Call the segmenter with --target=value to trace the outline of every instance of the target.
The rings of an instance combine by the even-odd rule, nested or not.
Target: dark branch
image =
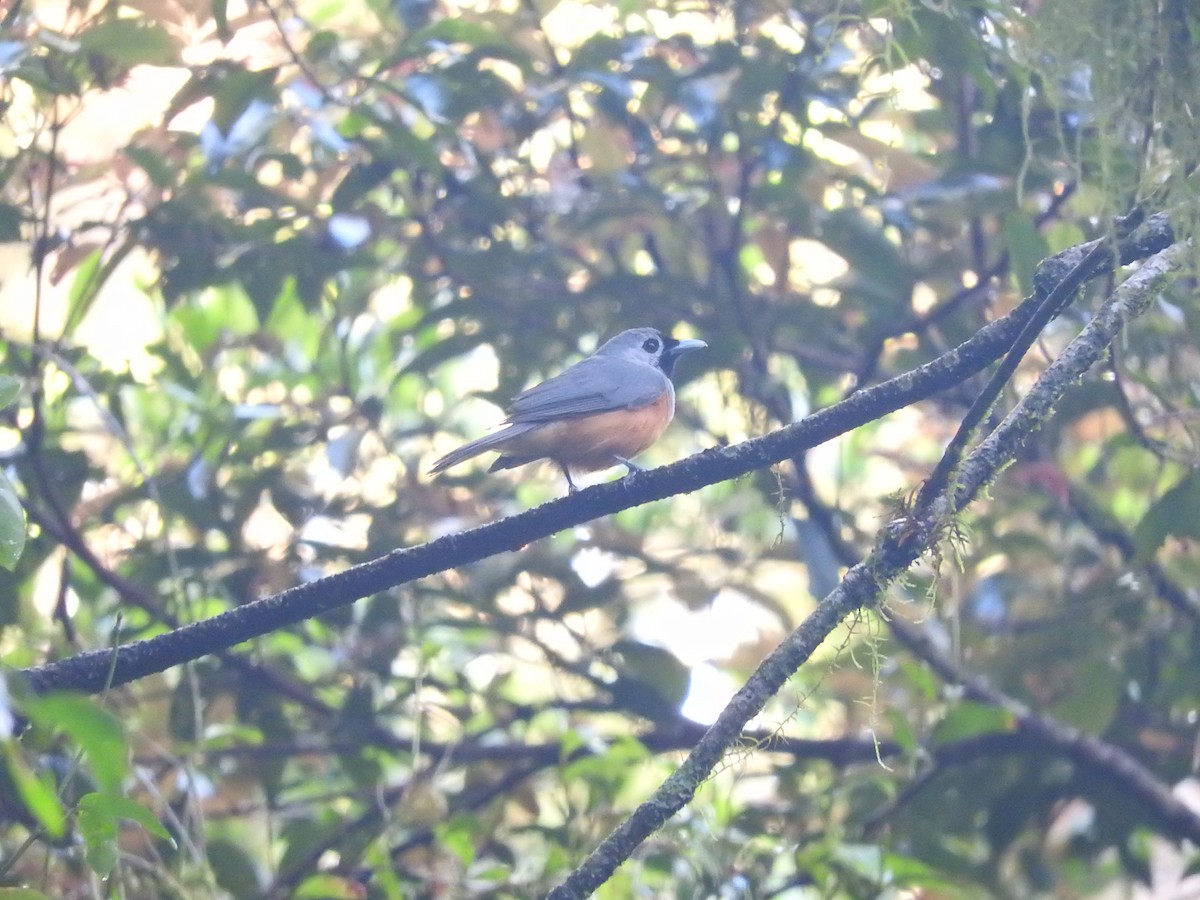
[[[688,803],[745,726],[843,620],[859,610],[876,605],[885,590],[922,554],[935,545],[956,513],[960,511],[1014,458],[1022,440],[1044,422],[1056,402],[1101,355],[1126,321],[1147,308],[1166,274],[1179,265],[1181,247],[1165,250],[1146,263],[1107,300],[1077,338],[1061,354],[1004,422],[964,461],[958,483],[949,485],[914,515],[902,515],[885,525],[869,558],[850,568],[841,584],[818,604],[817,609],[762,662],[678,769],[622,823],[549,896],[555,900],[585,897],[606,881],[648,836]],[[1177,832],[1200,837],[1200,817],[1191,814],[1191,828],[1175,814],[1170,818]],[[1054,735],[1047,731],[1040,736],[1050,741]]]
[[[296,587],[159,636],[117,648],[111,685],[120,685],[243,642],[407,582],[521,547],[595,518],[730,479],[779,462],[884,415],[932,395],[974,375],[1005,352],[1037,308],[1037,298],[1026,301],[1007,316],[987,326],[957,348],[919,368],[871,388],[765,436],[728,447],[711,449],[666,467],[632,475],[612,483],[598,485],[509,518],[392,553],[334,575]],[[114,659],[111,650],[96,650],[23,671],[33,690],[70,689],[96,693],[104,688]],[[1170,245],[1174,238],[1165,216],[1156,216],[1121,245],[1121,260],[1140,258]],[[1087,254],[1090,244],[1058,255]]]
[[[1100,772],[1122,786],[1126,792],[1138,800],[1161,829],[1175,838],[1200,843],[1200,816],[1174,796],[1169,787],[1120,747],[1087,733],[1035,713],[1022,703],[992,687],[980,676],[962,671],[919,629],[896,620],[890,623],[891,632],[916,655],[927,663],[945,681],[962,686],[968,698],[997,706],[1013,716],[1017,730],[1078,763]]]

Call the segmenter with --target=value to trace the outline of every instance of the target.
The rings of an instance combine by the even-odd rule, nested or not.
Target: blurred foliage
[[[498,421],[504,401],[627,326],[650,325],[704,338],[711,348],[680,365],[677,423],[643,461],[654,464],[761,433],[939,355],[1015,304],[1044,255],[1105,233],[1107,217],[1138,202],[1195,218],[1197,12],[1185,0],[1016,3],[459,3],[418,0],[25,3],[0,9],[0,658],[14,668],[151,635],[399,548],[531,506],[563,490],[550,465],[490,476],[474,463],[431,483],[423,472],[437,456]],[[838,579],[837,544],[866,548],[892,501],[920,482],[975,393],[968,384],[769,471],[643,508],[378,596],[89,702],[0,692],[0,724],[33,723],[0,757],[0,882],[65,897],[113,890],[129,897],[531,896],[553,885],[658,783],[760,659]],[[863,618],[797,676],[692,805],[642,848],[598,896],[1070,896],[1189,879],[1187,857],[1120,785],[1014,734],[1009,718],[944,689],[926,666],[889,642],[884,618]],[[940,630],[961,664],[1038,710],[1124,748],[1169,784],[1192,790],[1200,698],[1195,507],[1200,303],[1183,281],[1074,394],[976,510],[955,564],[916,570],[886,612]],[[1052,326],[1017,381],[1027,385],[1086,316],[1090,295]],[[872,734],[898,749],[886,764],[833,751]],[[813,738],[826,754],[781,739]]]

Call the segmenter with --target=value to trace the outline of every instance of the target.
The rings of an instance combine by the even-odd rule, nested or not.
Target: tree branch
[[[1076,762],[1097,770],[1121,785],[1142,803],[1153,819],[1171,836],[1200,843],[1200,815],[1177,799],[1166,785],[1136,759],[1118,746],[1075,728],[1036,713],[1019,701],[994,688],[981,676],[963,671],[935,645],[925,633],[915,627],[894,619],[890,624],[890,630],[908,649],[925,662],[946,682],[962,686],[967,697],[1001,708],[1012,716],[1018,732],[1033,738]]]
[[[374,560],[146,640],[117,647],[111,685],[116,686],[235,645],[393,587],[506,551],[515,551],[529,543],[599,517],[737,477],[784,460],[893,411],[923,399],[974,375],[1005,352],[1040,305],[1035,295],[1003,318],[986,326],[959,347],[914,370],[873,387],[767,435],[732,446],[708,450],[670,465],[590,488],[511,517],[409,548],[399,549]],[[63,660],[22,670],[35,692],[63,688],[95,693],[105,688],[114,652],[107,649],[86,652]],[[1122,261],[1144,257],[1172,244],[1174,238],[1165,216],[1155,216],[1119,246]],[[1045,262],[1070,270],[1095,242],[1065,251]],[[853,595],[847,610],[860,606],[870,594]]]
[[[892,582],[938,541],[948,523],[1014,458],[1024,438],[1043,423],[1058,400],[1101,355],[1126,321],[1147,309],[1166,275],[1181,263],[1184,248],[1180,245],[1165,249],[1145,263],[1104,302],[1103,306],[996,430],[962,462],[960,478],[913,515],[900,515],[884,526],[868,559],[850,568],[840,585],[820,602],[815,611],[762,662],[678,769],[624,821],[548,896],[554,900],[586,897],[609,878],[643,841],[688,803],[724,755],[733,740],[842,620],[862,608],[875,605]],[[1191,824],[1177,817],[1172,820],[1178,831],[1200,841],[1200,818],[1189,813]],[[1091,262],[1090,249],[1078,258]],[[1078,268],[1077,260],[1066,271]]]

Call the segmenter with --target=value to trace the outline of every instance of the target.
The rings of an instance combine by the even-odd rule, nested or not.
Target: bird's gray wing
[[[634,409],[656,401],[669,386],[669,381],[662,372],[650,366],[633,361],[601,357],[588,357],[563,372],[519,394],[508,407],[508,423],[538,423],[622,409]]]

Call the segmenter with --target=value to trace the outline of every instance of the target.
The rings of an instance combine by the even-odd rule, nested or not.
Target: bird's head
[[[653,365],[669,376],[673,373],[674,364],[681,355],[689,351],[706,348],[707,344],[703,341],[692,339],[677,339],[656,329],[647,327],[633,329],[622,332],[609,340],[596,351],[596,356],[610,356],[621,357]]]

